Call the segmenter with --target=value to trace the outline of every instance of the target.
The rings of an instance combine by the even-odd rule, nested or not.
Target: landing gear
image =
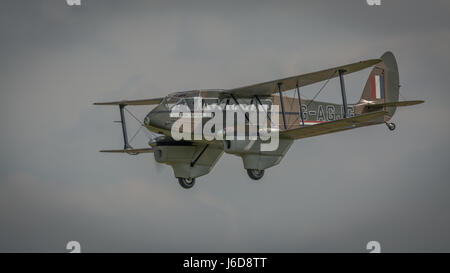
[[[396,129],[396,125],[393,123],[387,123],[386,121],[386,125],[390,131],[394,131]]]
[[[192,188],[194,186],[195,182],[195,178],[178,178],[178,179],[180,186],[186,189]]]
[[[264,175],[264,170],[251,169],[247,169],[248,176],[252,179],[254,180],[258,180],[262,178]]]

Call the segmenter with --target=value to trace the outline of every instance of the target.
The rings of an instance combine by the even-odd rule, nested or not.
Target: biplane
[[[184,188],[192,188],[196,178],[208,174],[224,152],[235,155],[242,158],[244,167],[251,179],[258,180],[263,177],[265,170],[278,164],[290,148],[294,140],[379,124],[386,124],[389,130],[395,130],[396,126],[390,121],[398,107],[409,106],[425,102],[420,100],[406,101],[399,101],[399,74],[396,60],[392,52],[386,52],[378,59],[367,60],[310,73],[232,89],[218,89],[196,90],[172,93],[164,97],[139,100],[128,100],[94,103],[96,105],[114,105],[119,107],[124,145],[122,149],[100,151],[108,153],[123,153],[133,155],[153,152],[156,162],[170,165],[180,185]],[[280,110],[279,115],[279,141],[277,149],[270,151],[261,151],[262,140],[175,140],[171,134],[171,128],[177,118],[170,115],[171,108],[175,105],[185,105],[192,109],[192,99],[200,96],[206,104],[223,104],[278,105]],[[147,106],[156,105],[146,116],[140,125],[156,135],[149,140],[149,147],[134,148],[129,144],[124,110],[128,106]],[[300,91],[302,87],[321,82],[327,82],[335,77],[339,79],[342,104],[331,103],[302,98]],[[373,66],[358,102],[351,104],[347,103],[344,76]],[[285,91],[293,91],[294,96],[286,96]]]

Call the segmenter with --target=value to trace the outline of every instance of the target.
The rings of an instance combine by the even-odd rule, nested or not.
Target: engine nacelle
[[[261,144],[265,143],[260,140],[226,140],[223,142],[224,150],[227,153],[233,154],[241,157],[243,161],[244,167],[246,169],[250,169],[263,170],[279,164],[279,163],[289,149],[293,142],[293,140],[288,138],[280,138],[278,148],[273,151],[261,151]]]
[[[165,142],[157,143],[153,145],[155,160],[160,163],[164,163],[172,166],[176,178],[195,178],[209,173],[223,153],[221,147],[214,145],[197,144],[186,142],[171,141],[173,142]]]

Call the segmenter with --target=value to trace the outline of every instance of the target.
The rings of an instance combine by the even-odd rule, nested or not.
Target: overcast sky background
[[[364,0],[332,1],[122,1],[82,0],[82,7],[68,7],[64,0],[33,1],[2,0],[0,13],[0,252],[66,252],[66,243],[71,240],[79,241],[84,252],[112,251],[180,252],[366,252],[366,242],[373,240],[379,241],[384,252],[413,252],[450,251],[450,182],[448,177],[450,148],[450,94],[448,84],[450,72],[450,1],[383,0],[380,7],[369,7]],[[194,189],[184,190],[178,184],[169,165],[156,165],[152,154],[135,156],[102,154],[97,151],[103,148],[121,148],[122,142],[120,126],[111,122],[120,118],[115,107],[93,107],[93,101],[161,97],[170,92],[202,88],[231,88],[378,57],[389,49],[396,55],[400,70],[401,93],[407,99],[425,99],[425,104],[397,110],[394,120],[398,128],[393,133],[381,125],[296,141],[280,165],[267,170],[261,182],[250,181],[239,157],[225,154],[209,175],[199,178]],[[359,98],[370,70],[364,70],[346,78],[348,100],[353,103]],[[339,102],[338,81],[333,81],[317,99]],[[303,88],[304,95],[311,98],[320,86]],[[134,146],[143,146],[146,142],[145,134],[140,134]],[[130,109],[141,116],[151,109]],[[137,128],[129,118],[130,134]]]

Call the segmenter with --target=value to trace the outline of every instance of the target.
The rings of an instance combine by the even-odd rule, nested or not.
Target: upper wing
[[[320,135],[326,134],[348,129],[352,129],[356,124],[360,123],[372,121],[389,113],[385,111],[380,111],[378,112],[374,112],[352,117],[324,123],[293,129],[288,130],[280,132],[281,135],[289,137],[293,139],[298,139]]]
[[[278,92],[278,83],[282,83],[282,87],[283,91],[294,89],[297,85],[300,87],[308,85],[333,78],[338,76],[338,70],[345,70],[345,74],[352,73],[374,65],[382,61],[381,59],[372,59],[342,66],[332,68],[316,72],[300,75],[290,77],[257,84],[237,88],[223,91],[226,93],[232,94],[238,97],[252,97],[256,95],[261,96],[268,96],[275,92]]]
[[[133,100],[111,101],[113,102],[97,102],[93,104],[95,105],[152,105],[161,103],[161,101],[165,98],[153,98],[153,99]]]

